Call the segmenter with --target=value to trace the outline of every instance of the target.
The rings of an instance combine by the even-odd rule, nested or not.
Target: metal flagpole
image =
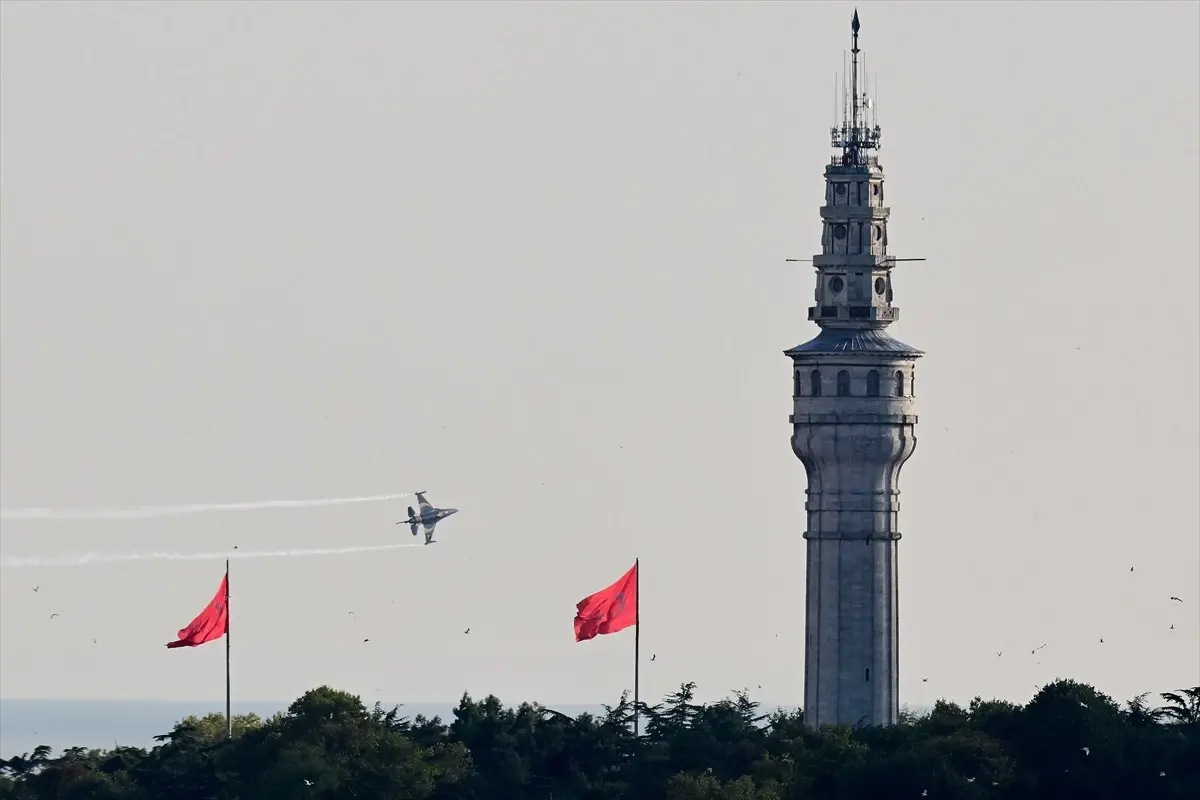
[[[635,659],[634,682],[634,727],[635,739],[639,738],[640,731],[639,682],[640,654],[640,564],[639,559],[635,559]]]
[[[226,642],[226,706],[227,728],[227,738],[232,739],[231,694],[231,683],[230,676],[231,670],[230,617],[229,594],[229,560],[226,558],[225,595],[226,630],[225,634]]]

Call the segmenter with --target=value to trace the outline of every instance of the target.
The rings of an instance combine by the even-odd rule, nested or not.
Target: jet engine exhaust
[[[404,543],[340,548],[264,551],[239,551],[199,553],[170,553],[160,552],[113,554],[105,553],[89,553],[49,557],[33,556],[0,556],[0,568],[43,567],[63,567],[96,565],[135,561],[159,561],[163,560],[188,561],[258,558],[276,558],[347,554],[385,551],[405,548],[422,547],[420,543]]]
[[[412,492],[358,497],[300,500],[278,500],[217,504],[164,505],[100,509],[5,508],[0,508],[0,519],[45,520],[88,520],[93,521],[115,519],[146,519],[214,512],[284,508],[309,508],[371,502],[379,502],[415,496]]]

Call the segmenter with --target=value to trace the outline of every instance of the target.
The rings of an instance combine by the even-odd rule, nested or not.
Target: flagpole
[[[640,655],[640,568],[639,559],[635,559],[635,649],[634,690],[634,728],[635,740],[639,738],[640,732],[639,681]]]
[[[229,560],[226,558],[225,595],[226,629],[225,635],[226,641],[226,706],[227,728],[227,738],[232,739],[231,694],[231,682],[230,678],[231,670],[230,617],[229,594]]]

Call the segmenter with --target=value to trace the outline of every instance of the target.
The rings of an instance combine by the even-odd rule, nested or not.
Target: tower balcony
[[[861,151],[853,152],[832,156],[825,174],[854,173],[861,173],[864,169],[874,172],[882,173],[882,167],[877,156],[870,156]]]
[[[814,255],[812,259],[812,265],[816,268],[826,267],[839,269],[880,270],[889,270],[895,267],[895,257],[872,252],[846,253],[829,254],[823,253]]]
[[[890,323],[896,321],[899,316],[899,308],[894,306],[879,306],[867,304],[852,304],[848,305],[832,305],[816,306],[808,308],[808,319],[819,323],[843,321],[850,322],[867,322]]]
[[[831,128],[831,147],[853,150],[860,150],[877,149],[880,145],[882,133],[879,125],[845,125]]]
[[[878,221],[887,219],[890,214],[890,207],[882,206],[827,205],[822,205],[819,210],[821,218],[828,221],[843,222],[873,220]]]

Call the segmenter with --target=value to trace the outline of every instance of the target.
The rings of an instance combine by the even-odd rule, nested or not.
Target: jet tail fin
[[[413,536],[416,536],[418,531],[418,526],[415,522],[410,524],[410,528]]]
[[[410,519],[414,516],[414,510],[412,506],[407,506],[407,512]]]

